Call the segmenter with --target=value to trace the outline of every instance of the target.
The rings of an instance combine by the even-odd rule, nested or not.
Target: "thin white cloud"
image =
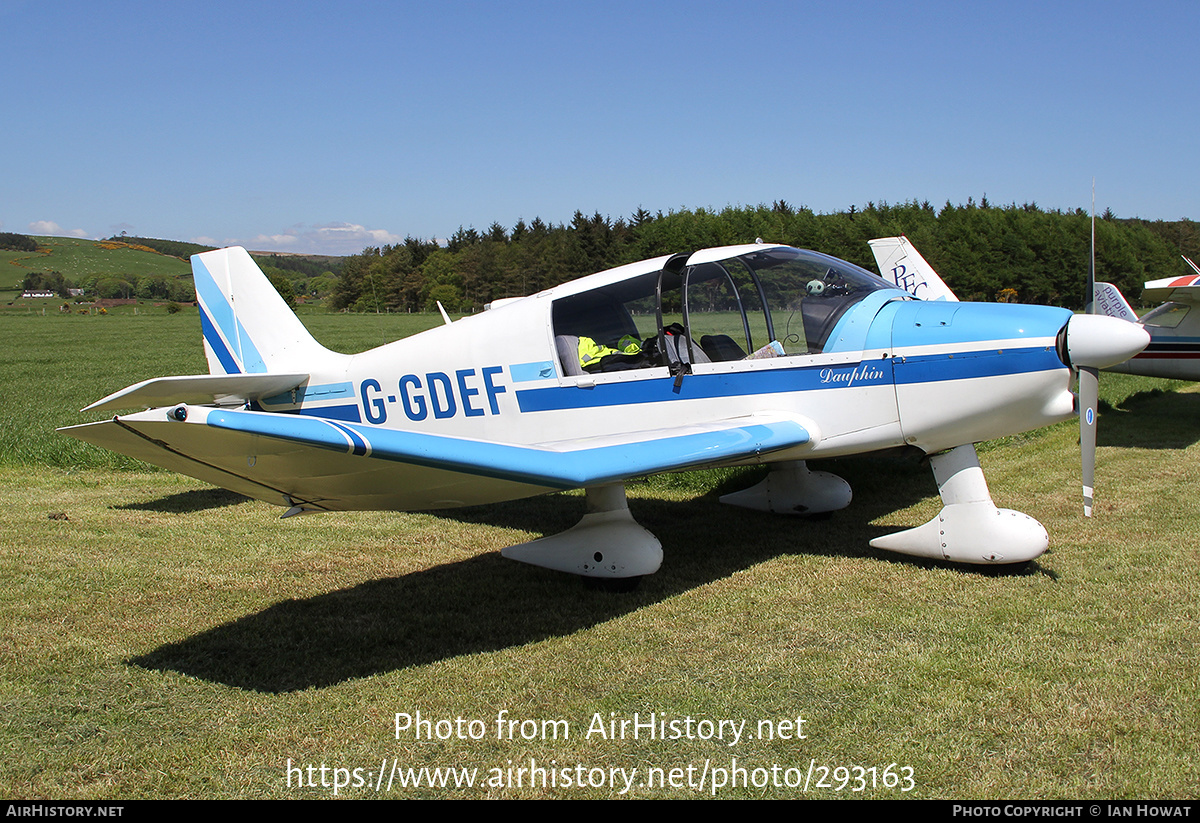
[[[358,224],[338,222],[321,225],[296,225],[279,234],[261,234],[251,238],[227,239],[222,245],[241,245],[255,251],[277,251],[291,253],[345,256],[357,254],[367,247],[400,244],[405,238],[382,229],[370,229]]]
[[[282,250],[290,247],[294,247],[298,241],[297,235],[281,234],[273,235],[259,235],[248,241],[248,245],[257,250],[275,250],[277,249]]]
[[[29,222],[27,231],[32,235],[51,236],[64,236],[84,238],[90,237],[89,233],[82,229],[63,230],[56,222],[47,220]]]

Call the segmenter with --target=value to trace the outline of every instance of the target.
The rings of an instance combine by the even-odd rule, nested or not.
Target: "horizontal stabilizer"
[[[143,381],[108,396],[86,407],[82,411],[105,411],[136,408],[155,408],[179,404],[235,406],[285,392],[298,387],[309,378],[309,374],[215,374],[162,377]]]

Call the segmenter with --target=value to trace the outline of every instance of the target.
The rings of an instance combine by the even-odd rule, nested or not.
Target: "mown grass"
[[[916,786],[906,796],[946,798],[1195,798],[1200,780],[1197,630],[1200,398],[1194,387],[1105,374],[1096,518],[1081,518],[1076,430],[1068,424],[986,445],[980,456],[997,502],[1037,516],[1051,533],[1052,550],[1022,572],[1005,574],[908,560],[868,549],[870,537],[925,521],[939,508],[932,478],[920,464],[885,458],[833,461],[856,490],[853,506],[823,522],[778,518],[716,505],[717,494],[752,482],[753,470],[726,470],[665,476],[629,486],[633,514],[664,542],[665,566],[630,595],[595,591],[574,578],[502,560],[500,547],[569,527],[583,513],[583,497],[573,493],[440,514],[351,513],[278,519],[278,509],[109,456],[79,452],[49,429],[78,419],[75,409],[136,379],[204,370],[195,316],[0,319],[4,397],[0,399],[0,707],[0,796],[64,798],[205,797],[329,797],[332,789],[288,786],[286,763],[376,770],[386,758],[408,766],[497,768],[528,765],[642,768],[740,764],[748,768],[911,765]],[[584,735],[594,713],[749,720],[805,719],[806,740],[606,740]],[[435,318],[312,316],[305,321],[345,350],[397,336]],[[486,720],[489,739],[421,742],[394,733],[394,713],[419,711],[427,718]],[[394,797],[607,797],[611,788],[392,789]],[[568,720],[570,739],[496,740],[493,723],[501,709],[515,720]],[[719,791],[721,797],[791,797],[795,788],[740,786]],[[637,786],[634,797],[697,797],[707,790]],[[900,797],[898,790],[877,788],[868,797]],[[815,788],[810,797],[854,796]],[[380,796],[363,786],[341,796]]]

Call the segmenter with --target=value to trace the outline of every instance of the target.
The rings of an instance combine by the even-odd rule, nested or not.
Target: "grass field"
[[[1096,518],[1080,515],[1077,432],[1071,423],[985,445],[980,454],[997,504],[1029,512],[1047,525],[1052,550],[1020,573],[1006,574],[914,561],[868,549],[870,537],[929,520],[939,507],[928,468],[892,459],[840,460],[824,465],[852,482],[856,501],[826,521],[790,520],[719,506],[715,496],[753,482],[752,469],[669,475],[629,486],[633,514],[664,543],[665,566],[631,595],[593,590],[578,579],[502,560],[500,547],[570,527],[583,512],[583,496],[573,493],[440,514],[353,513],[277,519],[281,510],[86,447],[51,430],[84,419],[76,409],[137,379],[205,370],[196,315],[0,317],[0,438],[0,795],[7,798],[316,797],[350,797],[607,797],[619,795],[634,769],[633,797],[796,797],[807,778],[810,797],[1035,798],[1195,798],[1200,795],[1200,657],[1196,649],[1200,558],[1193,532],[1200,517],[1200,395],[1193,386],[1104,374]],[[311,315],[304,318],[324,342],[348,351],[407,334],[436,317]],[[399,787],[375,789],[376,772],[400,769],[476,769],[474,787]],[[628,719],[680,721],[693,737],[614,739],[599,736],[593,722]],[[739,740],[698,738],[719,720],[747,721]],[[395,718],[418,713],[431,724],[423,741]],[[557,785],[528,787],[530,761]],[[713,789],[720,768],[746,783]]]

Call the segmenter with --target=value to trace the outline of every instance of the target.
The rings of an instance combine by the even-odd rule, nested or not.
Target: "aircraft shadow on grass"
[[[191,513],[240,504],[251,500],[244,495],[219,488],[209,488],[182,492],[142,502],[119,504],[111,507],[120,510],[131,510],[175,514]]]
[[[915,461],[888,458],[837,460],[836,471],[856,485],[857,499],[848,510],[826,518],[803,519],[769,515],[716,504],[716,495],[756,480],[743,474],[705,496],[682,502],[635,498],[631,503],[639,522],[663,538],[666,560],[660,573],[647,577],[635,592],[620,593],[591,588],[567,575],[504,560],[495,552],[397,577],[372,581],[309,598],[283,602],[127,661],[142,668],[172,671],[249,690],[276,693],[319,687],[470,654],[515,647],[587,628],[781,555],[870,556],[919,568],[945,565],[867,548],[868,539],[895,529],[870,525],[877,518],[937,493],[926,468]],[[549,533],[576,521],[585,501],[557,495],[445,513],[446,518]],[[993,567],[952,566],[968,574],[994,573]],[[1036,562],[1022,571],[1007,567],[1007,573],[1038,573]]]
[[[1200,441],[1200,393],[1155,389],[1130,395],[1115,408],[1107,406],[1101,407],[1102,424],[1099,428],[1098,445],[1152,449],[1184,449]]]

